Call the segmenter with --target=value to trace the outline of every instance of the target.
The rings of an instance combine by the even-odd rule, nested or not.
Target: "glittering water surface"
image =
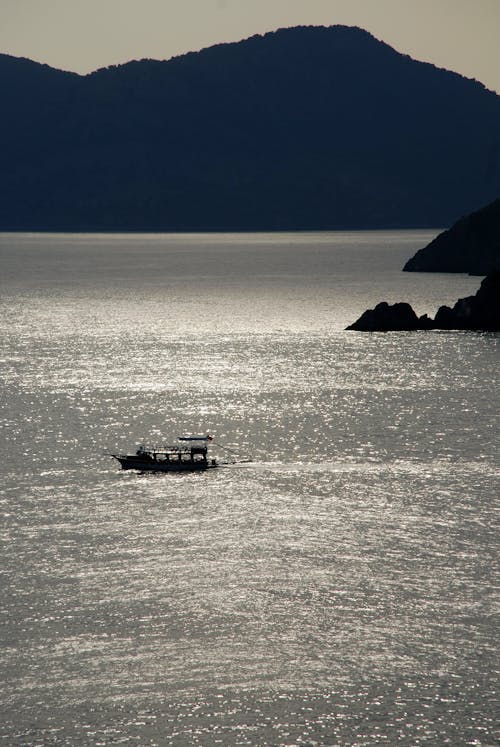
[[[402,263],[434,235],[428,232],[219,235],[1,235],[2,485],[2,711],[0,738],[5,745],[484,745],[496,744],[496,669],[498,437],[498,335],[454,332],[366,334],[342,330],[375,302],[409,300],[419,314],[476,291],[479,278],[401,273]],[[197,430],[214,433],[215,441],[254,461],[202,474],[146,475],[121,471],[105,451],[130,448],[143,439],[160,441]]]

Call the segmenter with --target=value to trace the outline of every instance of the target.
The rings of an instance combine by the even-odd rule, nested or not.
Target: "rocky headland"
[[[500,271],[495,271],[484,278],[479,289],[474,296],[459,299],[452,308],[445,306],[440,306],[433,320],[426,314],[419,317],[409,303],[398,303],[391,305],[386,302],[381,302],[373,309],[365,311],[359,319],[347,328],[347,330],[364,331],[402,331],[425,330],[457,330],[500,331]]]
[[[468,273],[472,275],[486,275],[492,271],[500,269],[500,198],[492,203],[477,211],[465,216],[459,220],[447,230],[441,233],[429,244],[417,252],[404,266],[403,271],[428,272],[453,272]]]

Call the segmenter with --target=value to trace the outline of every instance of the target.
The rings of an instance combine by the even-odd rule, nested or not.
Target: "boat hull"
[[[121,456],[113,455],[121,464],[122,469],[127,470],[131,469],[143,472],[194,472],[205,471],[208,469],[212,469],[218,466],[215,462],[209,462],[205,460],[177,460],[163,461],[147,460],[126,456]]]

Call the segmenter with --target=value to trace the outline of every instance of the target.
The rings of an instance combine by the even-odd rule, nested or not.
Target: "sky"
[[[302,25],[325,25],[340,24],[360,26],[401,52],[481,81],[487,87],[500,93],[500,0],[0,0],[0,52],[43,62],[60,69],[88,73],[98,68],[142,58],[166,59],[218,43],[235,41],[283,27]]]

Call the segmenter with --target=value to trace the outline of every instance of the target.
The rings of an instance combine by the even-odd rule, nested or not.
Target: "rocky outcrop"
[[[480,287],[475,295],[458,300],[452,309],[446,306],[440,307],[434,320],[434,327],[438,329],[460,329],[500,331],[500,270],[487,276],[482,282]]]
[[[347,327],[348,330],[363,331],[403,331],[438,329],[447,330],[471,330],[500,331],[500,271],[492,273],[483,280],[479,289],[474,296],[459,299],[452,308],[445,306],[440,307],[433,320],[426,315],[418,317],[410,305],[406,303],[398,303],[391,305],[385,302],[380,303],[372,310],[366,310],[355,323]]]
[[[461,272],[476,275],[485,275],[500,268],[500,199],[498,199],[480,210],[462,218],[449,229],[440,234],[428,245],[416,253],[404,266],[403,271],[430,272]]]
[[[401,302],[390,306],[387,302],[381,302],[373,309],[368,310],[353,324],[346,328],[348,329],[360,331],[408,331],[420,329],[428,329],[431,322],[426,316],[421,318],[418,317],[410,304]]]

